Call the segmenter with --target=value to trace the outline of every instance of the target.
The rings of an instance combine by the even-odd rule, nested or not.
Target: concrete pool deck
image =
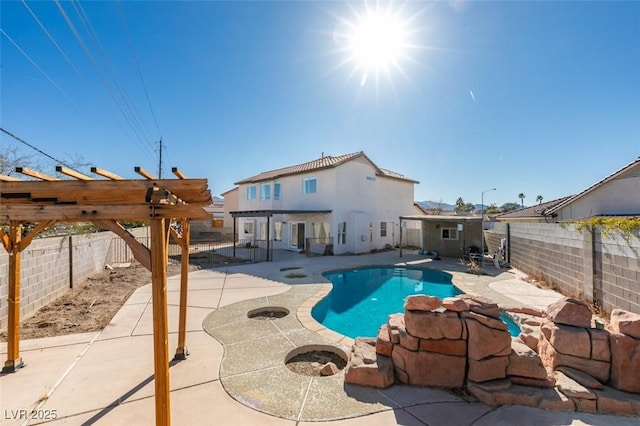
[[[322,382],[291,373],[292,381],[284,380],[284,354],[302,344],[332,341],[333,334],[308,329],[304,318],[290,315],[280,320],[260,322],[246,318],[247,312],[256,307],[290,303],[304,308],[306,300],[323,287],[320,275],[323,271],[362,265],[407,263],[424,264],[425,260],[410,251],[401,260],[396,251],[362,256],[340,256],[308,258],[303,255],[277,252],[274,262],[241,265],[191,272],[190,278],[187,345],[190,353],[188,359],[171,365],[171,409],[173,424],[260,425],[467,425],[540,425],[553,424],[636,425],[638,418],[570,412],[554,412],[519,406],[489,407],[479,402],[467,401],[460,396],[436,389],[396,386],[384,391],[345,386],[337,376]],[[26,424],[20,410],[37,409],[36,413],[42,416],[55,414],[56,419],[34,419],[27,424],[154,424],[152,331],[150,285],[137,290],[102,332],[21,341],[22,357],[27,366],[17,373],[0,376],[1,424]],[[538,307],[561,296],[538,288],[520,279],[518,271],[478,277],[464,274],[463,290],[486,296],[507,307],[527,306]],[[179,287],[179,276],[168,278],[170,353],[176,348]],[[453,260],[433,262],[435,268],[459,272],[463,268]],[[298,268],[308,277],[289,279],[281,268]],[[251,372],[261,372],[262,384],[241,369],[244,362],[251,364]],[[270,406],[277,407],[279,417],[263,413]],[[6,357],[6,343],[1,343],[0,352]],[[214,339],[202,329],[206,328],[221,341]],[[532,303],[526,303],[530,294]]]

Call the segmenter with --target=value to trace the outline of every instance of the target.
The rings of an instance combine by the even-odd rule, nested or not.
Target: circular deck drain
[[[336,347],[328,345],[308,345],[294,349],[286,356],[285,361],[286,366],[293,372],[301,375],[310,376],[327,376],[335,374],[344,369],[347,363],[347,356],[344,351]],[[331,362],[334,366],[328,366]]]
[[[287,316],[290,312],[287,308],[274,306],[270,306],[268,307],[263,307],[251,310],[247,313],[247,317],[252,319],[261,320],[269,320],[281,318]]]
[[[293,279],[304,278],[308,277],[307,273],[294,271],[293,272],[289,272],[284,275],[285,278]]]

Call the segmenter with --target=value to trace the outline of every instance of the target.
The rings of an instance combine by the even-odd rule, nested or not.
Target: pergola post
[[[174,359],[184,360],[189,354],[186,345],[186,332],[187,310],[188,283],[189,263],[190,231],[190,221],[187,219],[182,219],[182,236],[180,240],[181,250],[181,272],[180,295],[179,317],[178,336],[178,346],[175,354]]]
[[[3,373],[14,372],[24,366],[20,354],[19,341],[20,343],[20,271],[21,253],[20,246],[22,226],[19,221],[10,221],[9,228],[9,242],[10,248],[9,253],[8,302],[7,359],[2,370]]]
[[[160,218],[155,218],[150,220],[151,236],[151,246],[153,326],[155,389],[155,410],[156,426],[167,426],[171,424],[170,405],[170,390],[168,344],[167,295],[166,280],[167,276],[168,242],[168,219]]]

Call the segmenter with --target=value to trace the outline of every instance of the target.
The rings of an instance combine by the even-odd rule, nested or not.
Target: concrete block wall
[[[562,225],[555,223],[497,223],[493,230],[485,231],[485,236],[490,252],[496,251],[501,238],[508,238],[511,265],[536,278],[541,278],[567,296],[576,296],[599,307],[607,314],[617,308],[640,314],[640,231],[636,231],[627,239],[617,232],[604,237],[599,230],[592,231],[586,230],[577,231],[573,225]]]
[[[591,294],[585,295],[584,286],[584,267],[585,257],[583,236],[574,229],[573,225],[562,226],[539,223],[512,224],[510,237],[511,249],[511,265],[531,275],[535,278],[539,278],[566,295],[576,297],[592,296]]]
[[[21,253],[21,318],[26,318],[48,303],[64,294],[70,289],[71,283],[77,284],[94,273],[103,269],[107,262],[111,244],[114,239],[119,239],[116,235],[110,232],[99,232],[99,233],[47,238],[37,238]],[[0,250],[0,329],[6,329],[8,320],[8,263],[9,257],[5,250]],[[137,228],[131,231],[134,235],[144,233],[147,228]],[[69,246],[70,239],[72,248],[70,253]],[[70,258],[73,264],[71,269]]]
[[[498,222],[493,224],[493,228],[489,230],[485,230],[483,234],[484,235],[485,245],[487,252],[491,254],[495,253],[499,249],[500,245],[501,239],[507,239],[507,223]]]
[[[190,228],[191,232],[190,234],[191,240],[196,241],[231,241],[233,237],[233,227],[212,227],[212,221],[191,221]]]
[[[595,236],[594,288],[597,295],[601,297],[600,301],[605,312],[610,312],[617,307],[631,312],[640,313],[640,232],[633,233],[627,241],[620,234],[604,236],[598,231]]]

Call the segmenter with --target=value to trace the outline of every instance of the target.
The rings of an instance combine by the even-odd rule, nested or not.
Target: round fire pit
[[[251,310],[247,313],[247,317],[251,319],[260,320],[271,320],[286,317],[290,312],[287,308],[275,306],[269,306],[267,307],[263,307]]]
[[[285,365],[294,373],[307,376],[330,376],[338,373],[345,368],[348,358],[344,351],[336,347],[328,345],[307,345],[292,350],[285,358]]]

